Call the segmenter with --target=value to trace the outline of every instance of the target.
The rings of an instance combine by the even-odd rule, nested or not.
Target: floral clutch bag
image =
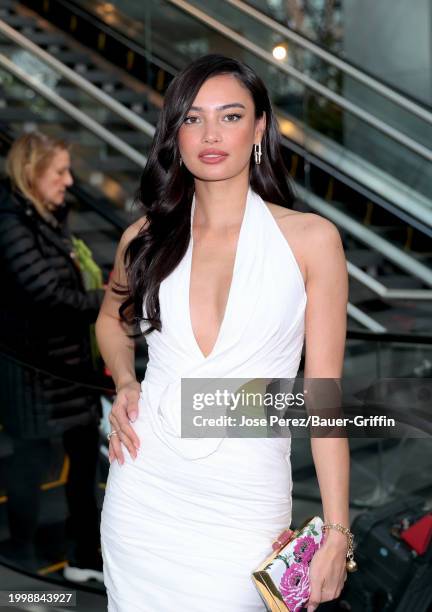
[[[299,529],[294,531],[288,530],[284,531],[273,545],[273,552],[252,574],[253,580],[269,612],[299,612],[310,597],[309,565],[315,552],[319,549],[324,540],[323,521],[318,515],[306,520]]]

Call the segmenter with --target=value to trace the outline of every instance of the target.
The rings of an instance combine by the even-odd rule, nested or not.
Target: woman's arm
[[[306,313],[306,346],[305,379],[315,379],[319,378],[340,379],[342,375],[346,332],[346,313],[348,297],[348,283],[346,263],[341,240],[338,230],[332,223],[314,214],[308,228],[308,251],[305,257],[306,265],[306,287],[308,299]],[[339,523],[349,528],[349,474],[350,464],[348,439],[340,437],[311,437],[311,447],[322,499],[324,522]],[[321,601],[327,601],[338,597],[345,578],[345,556],[347,548],[347,540],[345,535],[338,531],[331,529],[326,532],[325,547],[328,555],[320,568],[318,557],[314,568],[315,576],[308,608],[308,612]],[[320,593],[320,581],[324,577],[324,587]],[[319,383],[315,388],[319,389]]]
[[[340,236],[336,227],[327,220],[317,217],[310,229],[310,247],[307,258],[307,271],[306,286],[308,301],[306,312],[306,345],[305,378],[321,378],[340,379],[342,375],[346,332],[346,313],[348,297],[348,285],[346,263]],[[311,437],[311,446],[321,492],[325,522],[339,522],[345,526],[349,527],[349,502],[348,498],[349,456],[347,438]],[[329,532],[328,539],[342,539],[346,537],[338,532]]]
[[[136,379],[135,366],[135,342],[128,335],[128,330],[124,322],[119,318],[119,307],[126,297],[113,292],[113,286],[127,287],[127,279],[124,262],[124,254],[128,245],[145,223],[145,219],[141,219],[126,230],[121,239],[117,250],[114,267],[96,323],[96,335],[100,351],[105,363],[110,371],[116,387],[117,396],[109,418],[112,425],[112,431],[119,432],[110,438],[110,460],[117,458],[121,464],[124,460],[120,440],[127,447],[131,455],[135,458],[139,442],[137,435],[129,424],[129,420],[134,421],[138,413],[138,402],[140,391],[140,385]]]
[[[134,348],[134,341],[128,335],[127,327],[121,320],[119,316],[119,308],[126,297],[113,292],[116,286],[127,287],[127,281],[124,264],[124,255],[126,247],[134,236],[134,226],[130,226],[123,234],[117,249],[114,265],[96,323],[96,335],[100,351],[106,365],[110,371],[117,389],[121,386],[130,382],[136,381],[134,362],[135,355]]]

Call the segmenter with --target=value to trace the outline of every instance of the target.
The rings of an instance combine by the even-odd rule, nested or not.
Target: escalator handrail
[[[419,198],[420,194],[410,194],[410,204],[405,205],[403,200],[405,192],[399,190],[395,187],[392,192],[392,196],[400,197],[395,206],[386,196],[382,189],[385,184],[382,180],[372,182],[372,184],[360,182],[357,175],[350,174],[348,168],[335,168],[331,159],[326,157],[327,149],[318,142],[323,158],[317,157],[310,148],[306,149],[295,140],[291,139],[292,135],[288,136],[282,132],[289,143],[289,148],[312,160],[314,164],[322,168],[336,180],[341,181],[381,207],[389,211],[419,231],[428,235],[432,235],[432,230],[426,220],[420,201],[414,210],[412,204],[412,197]],[[146,48],[140,45],[111,26],[106,24],[102,16],[93,14],[87,10],[83,10],[77,3],[70,0],[56,0],[60,5],[72,11],[96,26],[103,32],[113,37],[116,42],[120,41],[135,53],[141,55],[157,67],[166,71],[171,76],[176,75],[176,68],[168,68],[154,55],[150,56]],[[279,117],[280,109],[277,109],[278,120],[293,119],[283,116]],[[310,144],[310,134],[307,140]],[[354,169],[359,168],[355,164]],[[337,153],[338,158],[341,153]]]
[[[10,60],[4,54],[0,53],[0,66],[38,93],[63,112],[68,115],[88,130],[92,132],[99,138],[115,149],[142,169],[146,165],[147,158],[111,132],[101,125],[87,114],[77,108],[40,81],[33,80],[29,75]]]
[[[6,68],[13,74],[22,80],[30,87],[40,93],[54,104],[113,146],[114,146],[130,159],[136,162],[138,157],[138,165],[141,162],[144,166],[146,158],[123,142],[124,147],[120,146],[117,141],[121,141],[102,126],[76,108],[46,86],[44,84],[33,81],[29,76],[6,57],[0,54],[0,65]],[[373,331],[384,331],[385,328],[375,322],[370,318],[359,312],[351,304],[349,314],[359,322]],[[417,267],[422,266],[413,260],[409,267],[414,274],[417,270]],[[385,251],[396,248],[388,244],[380,238],[386,248]],[[406,260],[409,256],[402,253]],[[342,224],[346,226],[345,218]],[[304,193],[302,198],[305,199]]]
[[[152,139],[155,132],[154,126],[119,102],[72,69],[44,50],[2,20],[0,20],[0,32],[7,38],[19,46],[33,54],[43,62],[48,65],[81,90],[98,101],[105,107],[119,116],[131,125],[144,133]]]
[[[391,300],[407,300],[405,299],[424,301],[432,301],[432,290],[424,289],[389,288],[379,281],[351,262],[347,261],[347,265],[349,276],[362,284],[382,299]]]
[[[427,345],[432,348],[432,335],[409,333],[391,332],[385,331],[387,332],[378,333],[362,330],[351,330],[347,329],[347,340],[361,340],[373,342],[397,343],[402,344],[416,344]]]
[[[140,54],[160,69],[170,74],[174,75],[177,69],[174,65],[168,63],[164,60],[157,56],[150,50],[135,41],[129,34],[125,35],[121,30],[122,23],[116,23],[115,28],[108,24],[100,14],[94,12],[94,10],[83,7],[79,0],[56,0],[56,4],[61,6],[75,15],[96,26],[102,33],[110,35],[115,34],[115,38],[128,46],[131,50]],[[33,10],[32,2],[28,0],[22,0],[26,5]],[[96,2],[96,8],[98,3]]]
[[[296,183],[296,189],[302,201],[306,202],[309,206],[347,231],[357,239],[364,243],[383,255],[393,263],[426,284],[432,287],[432,271],[425,265],[417,261],[410,255],[392,244],[384,238],[375,234],[374,232],[357,221],[342,211],[335,208],[318,196],[308,191],[303,187]]]
[[[75,72],[12,28],[0,20],[0,30],[13,41],[32,52],[43,61],[51,66],[72,82],[95,98],[114,112],[118,114],[132,125],[147,134],[148,136],[153,137],[155,130],[154,126],[142,119],[135,113],[131,111],[126,107],[115,100],[97,87]]]
[[[40,83],[36,83],[8,59],[0,54],[0,63],[6,67],[14,74],[26,82],[31,88],[35,89],[59,107],[95,133],[130,159],[140,164],[145,164],[146,158],[109,132],[102,126],[76,108],[47,87]],[[0,21],[0,30],[2,25],[8,36],[13,38],[15,42],[19,41],[18,44],[38,47],[7,25]],[[384,327],[375,325],[375,321],[371,320],[372,325],[366,325],[373,331],[384,331]],[[365,324],[364,317],[358,320],[357,313],[353,311],[351,315],[359,321]],[[62,67],[68,72],[74,72],[65,66]],[[45,52],[40,50],[44,56],[52,57]],[[411,296],[414,300],[417,296],[413,294]],[[413,273],[412,267],[410,264],[410,272]],[[111,98],[104,93],[104,97]],[[420,299],[429,299],[422,296]],[[87,82],[81,76],[82,81]],[[57,59],[56,63],[61,64]],[[92,88],[99,90],[92,85]]]
[[[250,52],[295,79],[307,88],[324,97],[396,142],[430,162],[432,162],[432,150],[402,132],[345,98],[289,64],[281,64],[272,54],[231,28],[226,26],[185,0],[165,0],[171,4],[177,7]]]
[[[390,182],[386,177],[386,173],[368,162],[361,160],[352,152],[343,152],[343,148],[333,142],[329,142],[321,134],[307,135],[307,145],[297,137],[296,130],[290,130],[287,135],[284,126],[280,124],[288,119],[285,115],[282,119],[277,111],[277,116],[284,146],[298,155],[308,164],[318,167],[335,180],[344,184],[375,204],[384,209],[427,236],[432,237],[432,210],[429,209],[430,199],[407,186],[394,177],[389,176]],[[374,171],[374,175],[369,174],[369,170]],[[355,163],[357,158],[362,163]],[[298,130],[303,129],[299,123]],[[294,121],[289,119],[293,125]]]
[[[312,53],[329,64],[334,66],[349,76],[378,93],[392,102],[417,116],[432,125],[432,113],[425,108],[379,80],[367,74],[346,61],[327,51],[317,44],[295,31],[253,7],[243,0],[223,0],[245,14],[260,22],[293,42],[300,47]]]
[[[388,329],[375,320],[369,315],[363,311],[358,307],[350,302],[347,302],[347,316],[351,318],[364,327],[370,332],[375,333],[385,333]]]
[[[112,101],[125,111],[129,118],[136,118],[138,122],[133,119],[134,126],[140,129],[140,117],[122,105],[112,100],[112,98],[100,90],[92,84],[87,82],[84,78],[78,76],[79,82],[82,83],[86,83],[86,88],[89,87],[88,91],[92,90],[92,95],[97,95],[102,94],[103,99],[100,100],[103,102],[109,101],[108,103],[110,106]],[[51,56],[34,44],[23,37],[20,38],[22,42],[27,41],[29,49],[36,53],[40,58],[51,63]],[[56,59],[53,60],[52,65],[58,68],[61,72],[69,77],[71,74],[74,75],[76,74]],[[20,34],[15,32],[11,27],[8,31],[14,33],[14,37],[19,41]],[[145,121],[145,125],[149,126],[151,133],[154,134],[155,127]],[[417,229],[423,232],[425,231],[425,226],[421,224],[417,224]],[[374,200],[373,194],[368,190],[367,198]],[[327,166],[326,171],[333,175],[332,171]],[[382,202],[378,202],[382,207]],[[127,119],[126,115],[123,116]]]

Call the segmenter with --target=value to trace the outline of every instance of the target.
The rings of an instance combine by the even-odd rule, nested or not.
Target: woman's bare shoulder
[[[334,260],[337,253],[342,258],[343,250],[341,237],[335,224],[329,220],[315,213],[296,211],[271,203],[267,203],[270,210],[283,235],[291,248],[306,282],[311,272],[322,269],[327,265],[329,259]]]
[[[299,242],[307,235],[308,241],[308,247],[316,240],[339,237],[339,231],[334,223],[316,213],[297,211],[272,203],[266,202],[270,210],[284,235],[288,238],[296,237]]]

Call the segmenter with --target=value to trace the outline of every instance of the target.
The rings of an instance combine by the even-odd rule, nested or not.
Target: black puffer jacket
[[[83,286],[81,275],[72,255],[72,246],[65,224],[45,221],[29,201],[11,189],[8,179],[0,181],[0,281],[2,286],[0,294],[0,343],[8,349],[0,352],[0,422],[10,434],[24,438],[38,438],[58,434],[75,425],[89,423],[100,417],[100,404],[98,396],[94,391],[49,373],[66,370],[73,380],[82,380],[78,372],[92,369],[89,335],[89,325],[95,322],[103,295],[103,290],[86,292]],[[22,364],[30,361],[39,371]],[[15,354],[15,360],[5,356],[5,352]]]

